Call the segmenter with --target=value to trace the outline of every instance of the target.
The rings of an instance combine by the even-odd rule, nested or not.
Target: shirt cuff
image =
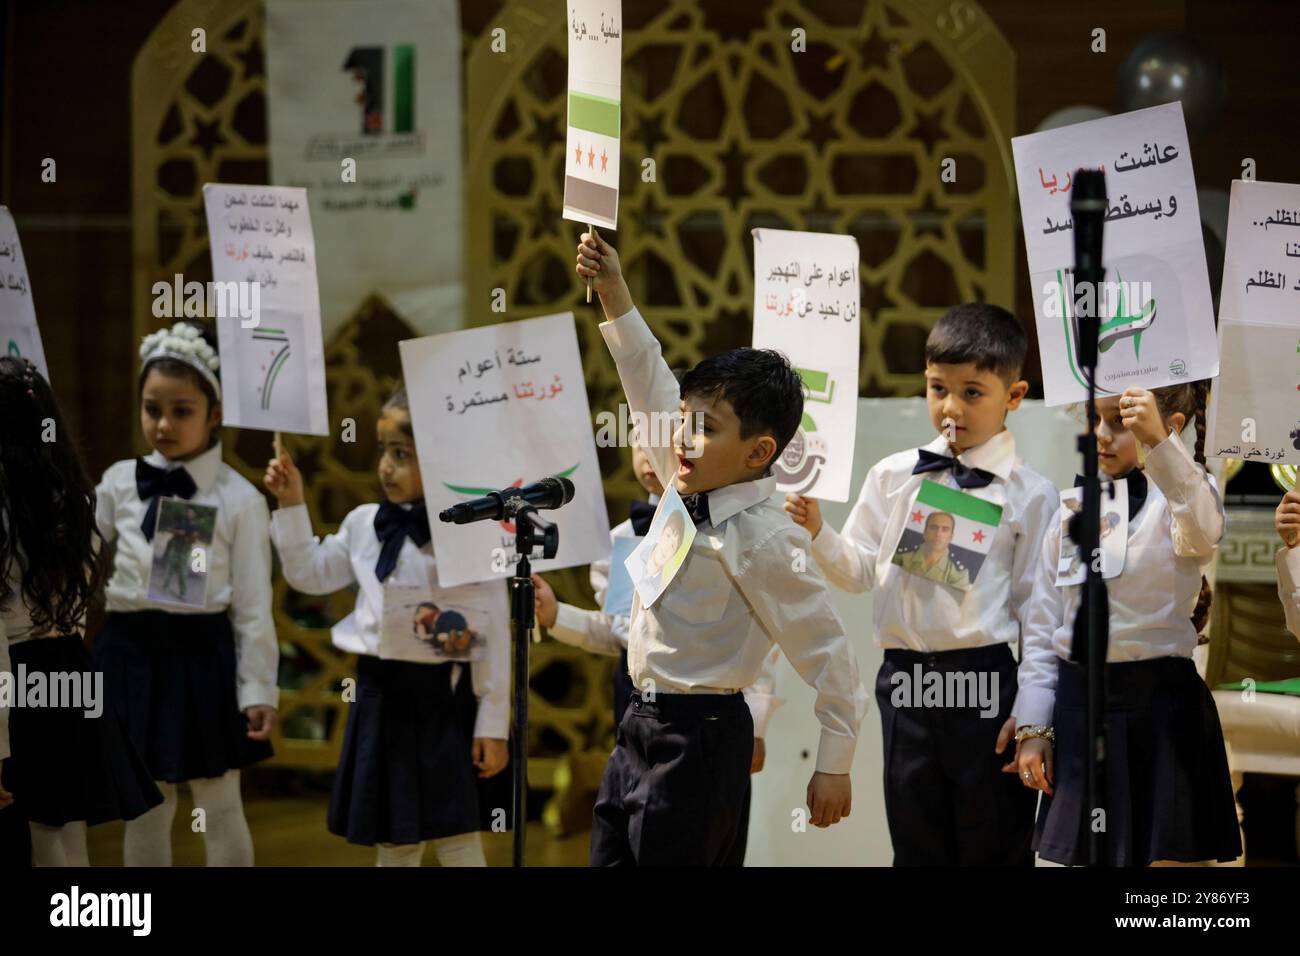
[[[557,615],[555,625],[547,629],[549,634],[560,642],[596,653],[608,655],[617,654],[614,650],[604,647],[594,639],[591,627],[593,617],[599,616],[601,612],[582,609],[560,602],[557,606]]]
[[[768,694],[745,692],[745,700],[751,712],[754,729],[753,733],[755,738],[765,738],[767,725],[772,715],[785,703],[784,699]]]
[[[832,563],[838,555],[841,549],[842,537],[828,522],[824,521],[816,537],[812,538],[812,549],[814,557],[820,561]]]
[[[1019,688],[1012,712],[1017,728],[1030,725],[1041,726],[1051,726],[1055,695],[1054,689],[1039,685]]]
[[[836,733],[823,728],[821,732],[815,770],[820,773],[839,774],[848,774],[851,770],[857,738]]]
[[[638,309],[634,306],[630,311],[614,319],[601,323],[599,327],[609,350],[616,362],[630,357],[650,346],[658,343]]]
[[[277,545],[288,546],[312,542],[313,536],[307,504],[303,504],[277,509],[271,513],[271,533],[272,539]]]
[[[1166,496],[1180,500],[1186,497],[1183,489],[1198,478],[1199,469],[1180,438],[1176,435],[1171,435],[1147,452],[1144,470]]]
[[[501,706],[494,700],[484,698],[479,700],[479,704],[475,722],[474,737],[504,740],[508,739],[509,708]]]
[[[279,688],[273,685],[252,681],[241,684],[238,693],[238,704],[241,711],[253,706],[267,706],[278,709],[279,701]]]

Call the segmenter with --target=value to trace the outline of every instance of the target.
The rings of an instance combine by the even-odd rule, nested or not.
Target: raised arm
[[[1203,564],[1210,560],[1223,534],[1225,523],[1224,508],[1213,479],[1191,456],[1183,442],[1175,435],[1170,435],[1148,452],[1144,470],[1164,494],[1169,504],[1172,518],[1171,532],[1175,551],[1178,556],[1199,558]]]
[[[858,498],[841,531],[837,533],[829,524],[823,522],[812,544],[812,552],[829,583],[839,589],[853,594],[874,588],[877,561],[888,516],[887,501],[884,490],[884,469],[874,468],[867,475]]]
[[[616,251],[601,238],[587,235],[578,247],[576,272],[584,278],[591,278],[593,288],[599,295],[606,319],[599,328],[615,361],[632,417],[647,422],[649,433],[640,435],[639,439],[661,483],[667,488],[678,472],[678,460],[671,441],[671,430],[660,426],[678,413],[680,405],[680,386],[663,358],[660,345],[635,306],[621,272],[621,267]]]

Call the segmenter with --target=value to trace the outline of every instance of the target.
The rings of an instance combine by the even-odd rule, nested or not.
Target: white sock
[[[388,844],[378,844],[376,866],[383,867],[420,867],[424,848],[424,842],[400,845]]]
[[[475,831],[432,841],[439,865],[445,867],[486,867],[479,833]]]
[[[162,803],[136,818],[125,822],[123,845],[124,866],[172,866],[171,841],[171,829],[177,806],[176,784],[163,781],[154,781],[164,798]]]
[[[251,835],[243,810],[240,789],[240,774],[238,770],[229,770],[220,777],[189,780],[196,809],[203,808],[205,820],[204,840],[206,853],[206,865],[212,867],[253,866],[254,854]]]
[[[74,821],[61,826],[49,826],[29,821],[31,836],[33,865],[39,867],[89,866],[86,842],[85,821]]]

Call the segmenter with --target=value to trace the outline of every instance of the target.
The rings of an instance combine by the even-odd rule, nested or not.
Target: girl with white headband
[[[107,585],[107,620],[94,645],[96,661],[104,669],[107,694],[163,793],[164,803],[125,825],[125,865],[171,865],[171,823],[177,807],[177,784],[187,781],[202,818],[207,865],[253,865],[253,847],[240,796],[240,769],[271,755],[270,735],[276,718],[278,649],[273,623],[268,505],[260,492],[222,460],[220,364],[211,332],[196,323],[182,322],[146,336],[141,346],[140,425],[153,453],[111,465],[98,487],[97,523],[106,541],[116,543],[112,574]],[[216,509],[211,540],[200,564],[207,578],[203,603],[165,603],[149,596],[154,556],[153,540],[163,499],[184,499],[192,505]]]

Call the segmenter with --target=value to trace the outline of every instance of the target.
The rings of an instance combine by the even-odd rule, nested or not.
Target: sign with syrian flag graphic
[[[567,144],[563,208],[564,218],[613,229],[617,229],[621,117],[621,33],[622,25],[621,0],[569,0],[568,44],[569,60]]]
[[[971,588],[992,545],[1002,514],[1002,506],[924,478],[911,508],[892,561],[908,572],[938,583],[965,591]]]
[[[1053,406],[1088,400],[1087,375],[1076,363],[1081,311],[1094,312],[1100,319],[1096,384],[1099,397],[1119,394],[1129,387],[1154,388],[1217,376],[1219,362],[1212,301],[1191,151],[1181,105],[1176,102],[1013,138],[1011,142],[1037,326],[1046,405]],[[1071,204],[1074,174],[1081,169],[1099,170],[1104,174],[1107,199],[1103,235],[1104,280],[1099,286],[1074,288],[1074,224]]]
[[[567,477],[575,485],[575,498],[563,507],[542,514],[559,528],[559,548],[555,558],[534,557],[533,568],[540,572],[587,564],[610,556],[609,525],[573,314],[564,313],[406,340],[399,344],[426,504],[431,518],[456,504],[553,476]],[[430,520],[439,586],[448,587],[511,576],[515,569],[516,526],[510,521],[480,521],[459,526]]]

